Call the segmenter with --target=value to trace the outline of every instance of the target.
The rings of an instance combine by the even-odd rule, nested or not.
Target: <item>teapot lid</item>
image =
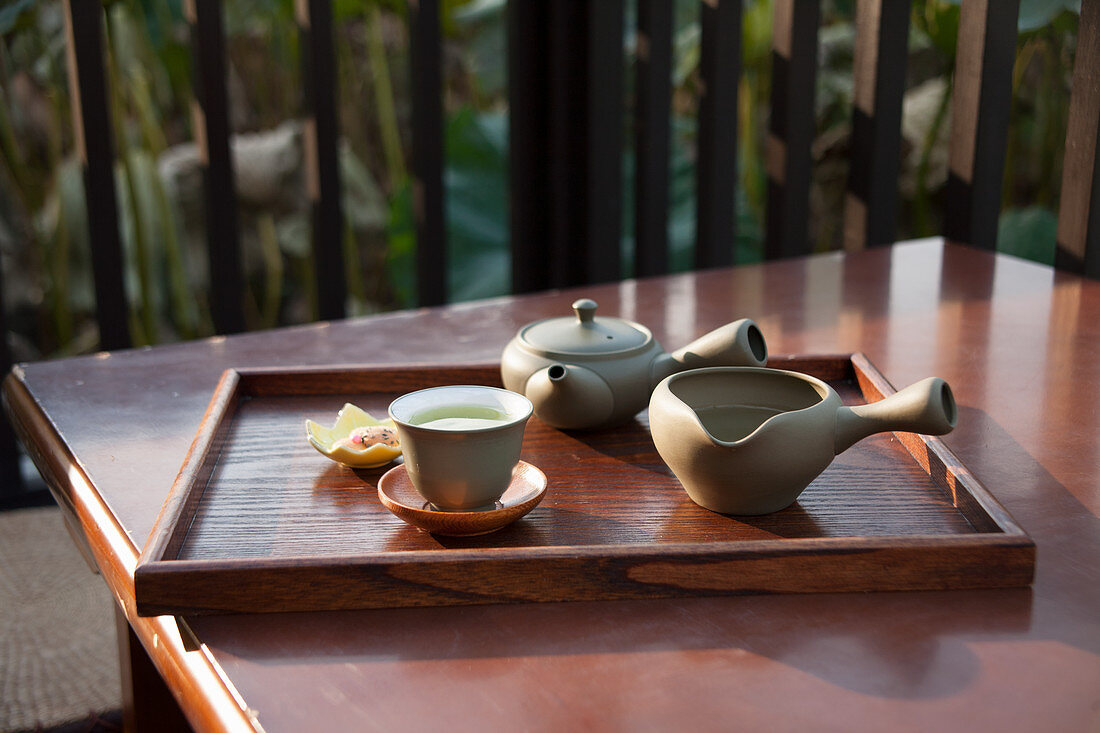
[[[525,327],[520,333],[520,340],[533,349],[545,352],[572,354],[606,354],[634,350],[652,341],[652,335],[642,326],[620,318],[595,316],[597,305],[595,301],[586,298],[575,301],[572,305],[576,317],[556,317],[535,322]]]

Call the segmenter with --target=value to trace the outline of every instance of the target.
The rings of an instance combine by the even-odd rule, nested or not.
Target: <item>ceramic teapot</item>
[[[589,299],[580,299],[571,304],[575,315],[539,320],[523,327],[504,349],[501,364],[503,384],[508,389],[525,395],[534,405],[536,417],[557,429],[582,429],[606,427],[626,421],[646,407],[652,388],[667,376],[686,369],[711,366],[762,366],[767,360],[766,342],[757,325],[747,318],[722,326],[672,354],[665,353],[647,327],[616,317],[596,316],[597,303]]]
[[[938,377],[922,380],[877,402],[848,407],[827,383],[806,374],[775,369],[735,368],[709,368],[675,374],[661,382],[653,392],[648,410],[655,447],[695,503],[718,513],[756,515],[778,511],[793,503],[805,488],[830,465],[834,457],[869,435],[894,430],[936,435],[948,434],[956,424],[957,410],[949,385]]]

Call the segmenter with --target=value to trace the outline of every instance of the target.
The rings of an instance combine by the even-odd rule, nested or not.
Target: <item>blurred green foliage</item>
[[[5,291],[22,358],[76,353],[96,348],[86,225],[80,169],[74,157],[65,60],[64,26],[60,0],[4,0],[0,15],[0,246],[4,247]],[[210,334],[205,265],[190,239],[190,222],[160,170],[166,156],[191,140],[191,51],[180,0],[111,0],[105,3],[111,107],[118,155],[116,169],[134,342],[144,344]],[[408,65],[405,0],[333,0],[347,233],[345,241],[350,313],[365,313],[414,303],[415,232],[411,212]],[[505,0],[444,0],[443,9],[447,163],[445,177],[451,298],[458,301],[506,293],[509,286]],[[1007,252],[1049,263],[1052,259],[1070,77],[1080,0],[1021,0],[1014,94],[999,246]],[[292,0],[227,0],[224,4],[234,130],[240,133],[268,132],[301,115],[298,36]],[[913,0],[909,53],[909,93],[931,95],[931,111],[907,150],[912,182],[903,186],[899,239],[937,233],[942,184],[936,169],[949,111],[959,0]],[[839,227],[832,196],[846,169],[836,159],[850,128],[854,0],[822,0],[821,61],[818,83],[813,235],[817,250],[837,247]],[[241,223],[251,248],[249,326],[260,327],[309,320],[313,314],[309,228],[300,211],[255,211]],[[744,0],[743,75],[739,90],[738,261],[759,259],[766,188],[762,151],[771,83],[771,0]],[[698,0],[675,0],[671,173],[669,212],[670,263],[676,271],[691,267],[695,225],[695,115],[698,98]],[[626,67],[623,250],[624,271],[630,273],[633,235],[630,94],[634,55],[634,3],[628,2],[623,50]]]

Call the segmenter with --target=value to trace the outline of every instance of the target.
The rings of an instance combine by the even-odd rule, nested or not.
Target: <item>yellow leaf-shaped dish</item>
[[[311,420],[306,419],[306,434],[311,445],[328,458],[353,468],[370,468],[385,465],[401,455],[401,449],[396,439],[396,429],[391,419],[378,420],[355,405],[348,403],[338,412],[336,423],[329,429]],[[377,442],[360,448],[349,438],[357,434],[361,436],[365,432],[378,434]],[[374,426],[385,430],[370,431]]]

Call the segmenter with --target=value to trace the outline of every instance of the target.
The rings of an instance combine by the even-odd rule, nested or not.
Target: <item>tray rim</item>
[[[210,571],[228,573],[385,568],[400,566],[461,567],[500,562],[541,562],[586,560],[691,561],[735,560],[748,553],[757,558],[846,555],[893,551],[902,548],[915,552],[940,552],[952,549],[1010,550],[1022,553],[1007,583],[958,587],[1012,587],[1030,585],[1034,576],[1035,543],[1002,505],[938,437],[894,432],[909,454],[931,477],[931,459],[960,489],[952,503],[974,528],[968,534],[866,535],[697,542],[474,548],[387,551],[352,555],[298,555],[277,557],[181,559],[165,556],[177,554],[188,533],[179,524],[188,507],[199,503],[207,485],[201,474],[214,469],[207,459],[220,431],[233,422],[225,419],[246,383],[267,378],[337,375],[352,372],[382,373],[397,370],[491,371],[499,367],[493,362],[456,363],[350,364],[232,368],[224,370],[135,568],[135,597],[139,616],[159,615],[183,610],[141,596],[149,581],[184,576],[199,578]],[[768,367],[778,369],[817,364],[845,363],[867,400],[880,399],[897,391],[862,352],[844,354],[794,354],[769,356]],[[318,604],[316,609],[394,606],[330,605]],[[187,613],[228,613],[240,610],[198,610],[189,606]],[[973,504],[968,510],[957,503],[960,495],[968,496]],[[316,389],[305,389],[300,392],[275,392],[271,394],[320,394]],[[513,602],[506,598],[471,601],[476,603]],[[974,519],[987,519],[985,528],[978,527]],[[397,604],[402,605],[451,605],[447,603]],[[717,587],[704,595],[724,594]],[[916,452],[924,446],[925,462]],[[193,490],[201,482],[203,490]]]

